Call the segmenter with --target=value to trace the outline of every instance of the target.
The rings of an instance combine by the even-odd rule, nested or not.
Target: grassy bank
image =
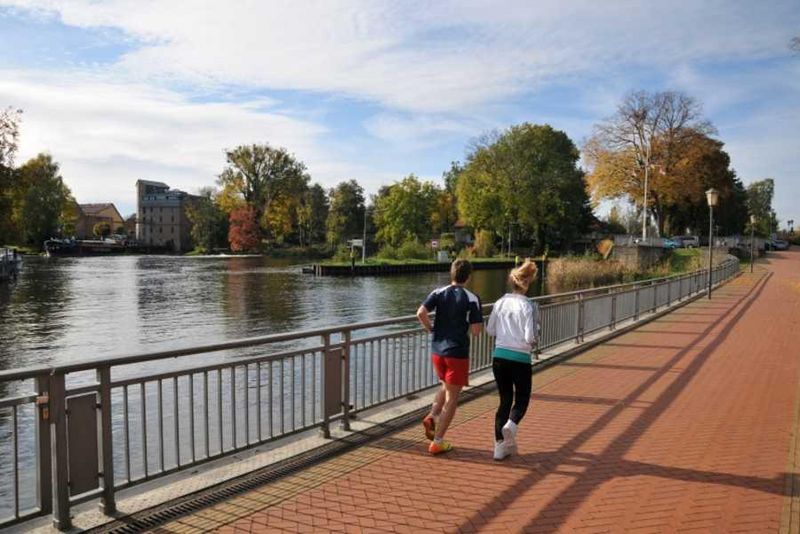
[[[555,259],[549,262],[547,270],[547,288],[550,293],[570,291],[644,280],[668,276],[696,270],[702,267],[702,251],[698,249],[677,249],[672,251],[669,257],[662,263],[646,270],[631,270],[621,263],[613,260],[604,260],[598,256],[590,256],[570,257]]]

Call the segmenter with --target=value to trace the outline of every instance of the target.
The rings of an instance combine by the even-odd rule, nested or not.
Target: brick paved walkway
[[[463,405],[449,435],[457,449],[444,457],[429,457],[420,428],[412,428],[162,527],[164,532],[218,529],[225,532],[293,531],[404,532],[433,531],[634,532],[800,532],[800,439],[798,435],[800,391],[800,252],[778,253],[754,275],[744,275],[720,289],[711,300],[702,299],[535,376],[532,408],[520,428],[518,456],[502,463],[491,461],[492,426],[496,397],[490,394]]]

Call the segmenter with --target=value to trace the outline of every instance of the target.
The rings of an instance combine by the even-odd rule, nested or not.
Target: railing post
[[[346,431],[350,431],[350,366],[351,334],[350,329],[344,332],[344,346],[342,356],[342,367],[341,371],[343,375],[343,386],[342,401],[343,415],[341,428]]]
[[[107,515],[113,515],[116,511],[114,483],[113,442],[111,408],[111,376],[110,367],[106,365],[98,368],[97,375],[100,388],[101,432],[101,448],[103,489],[100,508]]]
[[[667,288],[667,309],[671,304],[671,290],[672,280],[670,279],[666,282]]]
[[[55,505],[53,511],[53,525],[60,530],[69,530],[72,526],[70,512],[70,502],[68,472],[68,456],[67,445],[65,377],[63,373],[51,374],[50,397],[50,414],[52,422],[51,431],[51,448],[53,471],[53,485]]]
[[[656,284],[652,284],[651,282],[651,286],[653,289],[653,303],[651,311],[651,313],[655,313],[658,307],[657,302],[658,285]]]
[[[634,321],[638,321],[639,317],[640,299],[640,286],[636,284],[634,292]]]
[[[38,433],[38,488],[40,508],[43,514],[50,514],[52,510],[52,478],[51,453],[51,426],[50,387],[50,375],[39,375],[37,379]]]
[[[321,424],[321,433],[323,438],[330,439],[330,417],[328,413],[326,384],[327,370],[327,361],[330,348],[330,334],[325,334],[321,337],[324,345],[321,361],[321,390],[320,395],[323,420]],[[284,395],[282,391],[280,395]]]
[[[584,337],[583,335],[585,327],[585,309],[584,302],[583,293],[579,293],[577,297],[578,299],[578,312],[577,316],[576,339],[576,343],[579,343],[583,341]]]
[[[611,312],[611,318],[609,328],[610,330],[614,330],[615,328],[617,312],[617,293],[616,291],[612,293]]]

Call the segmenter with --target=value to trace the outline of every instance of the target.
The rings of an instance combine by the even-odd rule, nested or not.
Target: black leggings
[[[499,441],[503,439],[502,428],[509,418],[518,425],[526,413],[530,400],[532,380],[531,364],[499,358],[495,358],[493,362],[493,372],[500,398],[500,404],[496,412],[495,425],[495,438]]]

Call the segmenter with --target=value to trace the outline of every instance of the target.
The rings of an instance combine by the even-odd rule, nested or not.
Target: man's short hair
[[[472,271],[472,265],[467,259],[455,259],[451,265],[450,274],[451,281],[461,284],[466,283],[470,276]]]

